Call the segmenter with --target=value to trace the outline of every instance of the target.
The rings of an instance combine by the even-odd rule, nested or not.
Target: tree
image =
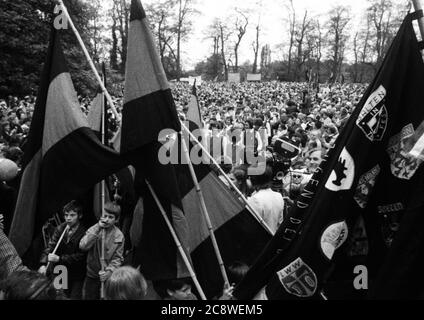
[[[323,36],[320,22],[318,18],[313,18],[315,19],[311,19],[308,32],[306,34],[306,44],[305,59],[307,59],[308,64],[307,66],[309,71],[311,71],[309,75],[314,81],[319,82],[320,78],[321,61],[322,55],[323,41]],[[314,73],[312,73],[312,69],[316,69]]]
[[[45,60],[53,13],[54,3],[47,0],[17,0],[15,1],[0,1],[0,95],[4,96],[8,94],[22,95],[30,93],[36,94],[42,66]],[[97,86],[94,80],[88,64],[71,28],[67,30],[61,30],[62,43],[70,72],[75,86],[80,93],[87,94],[95,91]],[[89,23],[92,19],[93,7],[91,3],[79,0],[65,0],[64,2],[75,25],[86,45],[89,52],[93,53],[93,49],[89,40],[91,36]]]
[[[224,80],[228,80],[228,59],[227,57],[230,51],[227,45],[227,43],[232,33],[230,29],[226,24],[224,19],[215,18],[213,22],[209,27],[207,32],[208,32],[207,38],[210,38],[214,40],[214,51],[212,57],[215,57],[211,60],[220,65],[215,68],[218,71],[222,67],[224,76]]]
[[[116,3],[114,0],[113,5],[113,7],[110,13],[111,18],[112,22],[111,30],[112,42],[112,46],[110,50],[110,67],[115,70],[119,69],[118,68],[118,47],[117,26],[116,7]]]
[[[367,10],[372,27],[370,35],[373,50],[371,60],[371,64],[376,72],[377,71],[401,23],[404,16],[408,10],[409,1],[395,5],[392,0],[369,0],[369,6]]]
[[[269,77],[269,68],[271,64],[271,49],[269,44],[263,46],[261,52],[261,64],[260,62],[261,73],[265,79]]]
[[[252,73],[257,73],[257,67],[259,48],[259,38],[260,28],[259,21],[258,23],[255,29],[256,29],[256,39],[254,43],[252,43],[252,47],[254,52],[254,60],[252,69]]]
[[[123,75],[125,72],[125,68],[127,53],[127,49],[128,35],[129,25],[130,3],[128,0],[113,0],[113,4],[111,12],[112,25],[111,29],[112,37],[111,62],[111,66],[116,69],[118,69]],[[119,55],[120,60],[117,59]]]
[[[353,72],[353,82],[362,82],[364,75],[366,69],[372,64],[366,60],[370,58],[369,52],[370,50],[370,41],[371,19],[371,15],[367,12],[365,16],[362,20],[365,20],[365,23],[361,23],[362,27],[359,31],[356,32],[353,41],[354,64],[352,68]]]
[[[45,14],[48,12],[53,12],[53,6],[47,1],[42,2],[36,1],[0,1],[0,95],[16,94],[18,95],[30,93],[36,93],[38,79],[40,74],[40,67],[44,62],[47,45],[46,40],[49,34],[49,25],[50,15]]]
[[[198,12],[194,8],[195,0],[175,0],[178,7],[178,12],[176,24],[175,29],[177,38],[176,43],[177,48],[176,50],[177,80],[179,80],[181,76],[181,45],[182,41],[186,38],[191,31],[192,26],[192,22],[191,17]]]
[[[238,63],[239,65],[238,58],[238,53],[239,47],[243,38],[246,33],[248,24],[249,24],[249,20],[247,14],[244,12],[240,10],[236,9],[236,11],[239,15],[236,18],[234,25],[237,32],[236,35],[237,38],[234,45],[234,55],[235,59],[234,70],[236,72],[238,72]]]
[[[348,37],[346,33],[346,27],[351,19],[350,12],[348,7],[339,5],[331,9],[329,13],[328,28],[328,35],[330,38],[331,47],[330,45],[330,58],[332,61],[331,73],[331,77],[330,81],[333,82],[336,80],[340,72],[340,68],[341,68],[344,57],[344,51],[346,43]]]
[[[309,58],[309,51],[304,52],[303,47],[306,36],[310,31],[311,20],[307,16],[307,10],[305,10],[304,16],[302,22],[296,27],[295,32],[295,39],[297,50],[296,63],[295,74],[295,78],[294,76],[295,81],[299,81],[300,75],[302,72],[302,68],[307,58]]]
[[[294,44],[295,31],[296,21],[296,13],[293,5],[293,1],[289,0],[289,2],[290,6],[286,5],[287,10],[289,14],[289,31],[290,37],[288,53],[288,63],[287,78],[290,79],[291,75],[292,56],[292,52]]]
[[[106,46],[107,41],[102,35],[105,31],[105,26],[103,22],[102,12],[97,8],[101,8],[101,4],[100,0],[93,0],[92,2],[93,6],[88,9],[90,9],[87,33],[89,34],[90,48],[91,46],[92,50],[90,54],[92,58],[95,63],[100,64],[100,62],[105,60],[106,55],[104,49]]]
[[[146,12],[148,15],[152,31],[156,39],[160,58],[166,74],[170,78],[176,77],[177,75],[176,69],[177,57],[174,47],[175,39],[174,25],[176,18],[174,11],[169,9],[173,4],[172,0],[166,0],[168,1],[158,2],[146,7]]]

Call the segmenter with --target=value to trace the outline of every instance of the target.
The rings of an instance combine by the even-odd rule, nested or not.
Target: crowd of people
[[[236,84],[204,82],[197,89],[199,107],[211,152],[229,178],[275,233],[284,218],[285,212],[302,190],[326,153],[332,146],[364,93],[365,86],[356,84],[328,84],[313,88],[307,83],[259,82],[247,82]],[[35,96],[27,96],[22,99],[10,96],[0,100],[0,232],[0,260],[5,262],[0,268],[0,299],[57,299],[61,298],[82,299],[99,299],[101,290],[105,299],[142,299],[153,298],[148,291],[149,284],[138,269],[123,265],[125,252],[124,247],[125,238],[118,225],[121,207],[113,202],[107,203],[100,221],[87,229],[81,223],[82,208],[78,202],[73,201],[63,208],[63,222],[58,225],[40,256],[38,271],[28,270],[7,238],[19,188],[20,170],[35,104]],[[195,299],[189,279],[174,279],[154,283],[156,298],[174,300]],[[172,84],[173,97],[181,119],[186,119],[192,91],[188,83],[177,82]],[[67,266],[70,271],[69,288],[59,295],[48,275],[52,273],[52,266],[59,263]],[[249,175],[248,154],[265,157],[266,169],[258,175]],[[247,271],[248,266],[241,264],[228,266],[230,275],[240,280]],[[114,137],[119,125],[111,112],[108,121],[108,138]],[[80,97],[81,109],[87,115],[90,110],[90,99]],[[118,112],[122,112],[122,97],[115,97]],[[224,288],[221,300],[230,297],[231,288]],[[106,257],[99,257],[101,243],[106,245]],[[53,250],[59,241],[63,241],[58,251]],[[226,179],[221,179],[230,187]]]

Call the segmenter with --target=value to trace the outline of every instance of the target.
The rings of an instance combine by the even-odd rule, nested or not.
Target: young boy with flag
[[[112,202],[107,202],[104,206],[103,214],[98,223],[88,229],[85,235],[80,242],[80,249],[84,251],[88,251],[87,262],[87,271],[83,289],[83,299],[88,300],[96,300],[100,298],[100,294],[101,282],[105,282],[111,275],[114,270],[120,267],[123,261],[124,243],[124,235],[115,225],[118,221],[121,210],[120,206]],[[102,245],[102,238],[105,240]],[[104,237],[101,235],[104,231]]]

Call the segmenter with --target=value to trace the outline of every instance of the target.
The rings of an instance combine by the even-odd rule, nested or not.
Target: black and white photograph
[[[424,58],[424,31],[423,0],[0,0],[0,300],[145,300],[134,306],[155,306],[148,311],[160,319],[218,317],[270,318],[282,301],[328,304],[332,301],[419,300],[424,298]]]

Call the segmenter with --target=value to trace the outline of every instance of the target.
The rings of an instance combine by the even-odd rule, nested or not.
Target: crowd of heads
[[[245,82],[241,83],[203,82],[197,89],[199,107],[205,128],[213,139],[225,139],[229,146],[241,146],[245,159],[249,152],[243,134],[249,131],[261,133],[254,138],[254,145],[252,152],[262,154],[272,168],[274,185],[281,183],[279,190],[286,196],[292,198],[299,193],[299,186],[305,185],[309,176],[316,170],[327,151],[333,146],[338,136],[364,93],[366,86],[362,84],[324,84],[312,86],[308,83],[275,82]],[[20,98],[11,96],[0,100],[0,157],[13,161],[20,168],[36,100],[33,95]],[[249,163],[231,155],[222,152],[214,156],[225,172],[245,195],[251,194],[255,187],[248,173]],[[181,119],[185,119],[192,93],[192,85],[182,82],[174,82],[171,86],[176,107]],[[107,136],[110,141],[120,127],[109,108],[107,122]],[[81,110],[88,115],[92,98],[79,96]],[[118,113],[122,112],[124,96],[120,95],[113,98]],[[287,154],[285,146],[294,146],[300,151],[295,154]],[[298,173],[302,173],[302,179],[298,178]]]
[[[300,185],[305,185],[311,175],[320,164],[327,151],[332,147],[364,93],[367,85],[359,84],[324,84],[312,86],[308,83],[288,83],[276,82],[245,82],[237,84],[203,82],[197,89],[199,105],[205,127],[213,137],[221,137],[231,145],[245,144],[244,132],[253,131],[260,133],[255,138],[254,150],[263,154],[272,169],[273,180],[282,181],[281,192],[293,199],[300,189],[294,186],[299,179],[299,173],[303,174]],[[268,179],[268,170],[262,178],[247,175],[248,162],[233,158],[230,167],[225,167],[229,161],[223,161],[223,154],[213,154],[215,158],[229,174],[231,178],[247,195],[254,190],[255,184],[259,187],[264,184],[260,179]],[[191,86],[187,83],[175,83],[173,87],[174,99],[182,119],[185,119],[191,96]],[[294,153],[288,150],[294,146],[298,151]]]
[[[290,200],[295,200],[328,151],[335,143],[350,116],[359,102],[365,89],[364,85],[348,84],[322,85],[318,88],[305,83],[262,82],[256,83],[247,82],[236,84],[204,82],[197,89],[198,100],[204,127],[208,133],[208,139],[226,140],[227,145],[231,147],[241,146],[241,153],[261,155],[266,159],[266,166],[262,173],[254,175],[248,174],[251,164],[223,152],[214,156],[235,187],[247,197],[258,190],[272,187]],[[0,182],[5,183],[15,177],[21,165],[35,105],[35,97],[27,96],[21,99],[10,96],[0,101],[0,161]],[[53,286],[51,280],[44,274],[29,270],[16,272],[6,280],[0,283],[0,299],[61,299],[62,295]],[[115,270],[105,283],[105,299],[114,300],[136,300],[145,298],[148,290],[147,282],[139,270],[128,266],[124,266]],[[197,299],[192,290],[191,279],[170,279],[153,283],[156,292],[162,299],[173,300],[184,300]],[[181,119],[185,121],[192,90],[188,83],[173,83],[172,92],[177,110]],[[239,261],[227,267],[232,286],[238,283],[248,270],[248,266]],[[120,217],[121,207],[111,202],[104,207],[106,219],[102,218],[100,223],[113,225]],[[72,201],[63,210],[65,221],[70,223],[81,218],[82,214],[81,207]],[[108,137],[110,138],[118,131],[118,123],[109,110],[108,125]],[[87,115],[90,110],[90,99],[80,97],[81,110]],[[253,132],[254,142],[251,151],[246,141],[247,132]],[[118,112],[122,112],[122,97],[113,97]],[[220,176],[223,182],[233,188],[227,180]]]

